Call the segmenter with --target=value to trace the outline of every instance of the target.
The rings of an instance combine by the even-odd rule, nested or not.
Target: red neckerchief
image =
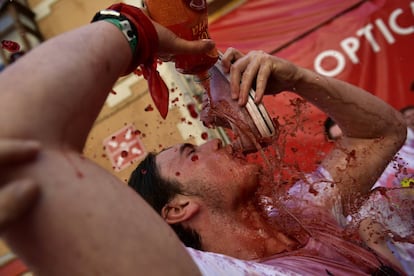
[[[155,105],[163,119],[165,119],[168,113],[169,99],[169,92],[168,88],[157,70],[157,63],[156,54],[158,50],[158,36],[155,28],[151,20],[138,8],[130,5],[119,3],[110,6],[108,9],[118,11],[128,19],[136,27],[138,38],[138,43],[132,61],[125,74],[128,74],[135,71],[138,66],[141,68],[144,78],[147,80],[149,91]]]

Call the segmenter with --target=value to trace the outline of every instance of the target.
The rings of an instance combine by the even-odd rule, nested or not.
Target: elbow
[[[401,114],[397,111],[396,112],[396,119],[393,130],[393,142],[395,146],[397,151],[403,146],[406,140],[407,134],[407,125],[404,119]]]

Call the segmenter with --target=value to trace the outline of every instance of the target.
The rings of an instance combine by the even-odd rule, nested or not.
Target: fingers
[[[250,91],[253,86],[256,76],[257,72],[260,68],[260,64],[256,60],[252,59],[240,59],[231,69],[232,80],[234,74],[241,76],[233,79],[242,78],[239,86],[238,105],[242,106],[246,105]],[[237,93],[237,91],[232,91],[233,93]],[[238,68],[237,71],[233,69]]]
[[[243,57],[239,52],[232,49],[226,52],[225,57],[226,63],[231,59],[236,59],[230,67],[231,93],[233,99],[238,99],[238,104],[244,107],[247,103],[250,91],[253,87],[256,91],[255,100],[256,104],[261,102],[267,86],[268,80],[271,74],[272,63],[267,54],[261,51],[253,51]]]
[[[255,92],[256,90],[255,98],[254,100],[256,104],[259,104],[262,100],[267,86],[268,80],[270,77],[272,72],[271,69],[272,64],[266,64],[266,66],[261,66],[257,75],[256,83],[256,87]]]
[[[14,140],[0,139],[0,166],[14,164],[31,160],[36,156],[39,151],[40,147],[39,143],[35,141],[24,140],[18,140],[12,139]]]
[[[37,198],[39,193],[39,187],[32,180],[18,180],[6,184],[0,183],[0,232],[4,230],[10,223],[20,217],[31,206]],[[37,141],[10,139],[0,139],[0,168],[8,165],[12,165],[27,162],[35,158],[40,149],[40,145]]]
[[[221,60],[222,66],[226,73],[230,72],[230,68],[233,63],[244,56],[241,52],[234,48],[231,48],[231,47],[227,49],[221,58]]]
[[[247,103],[250,90],[253,87],[256,91],[254,102],[257,104],[261,102],[265,94],[276,94],[285,91],[289,91],[296,92],[295,86],[303,77],[306,73],[295,65],[287,61],[268,54],[262,51],[252,51],[245,55],[230,47],[222,57],[222,66],[229,66],[231,86],[231,95],[234,100],[238,100],[239,105],[243,106]]]
[[[39,186],[30,180],[19,180],[10,183],[4,186],[0,190],[0,233],[4,230],[14,221],[20,217],[29,210],[29,209],[35,202],[39,196]]]

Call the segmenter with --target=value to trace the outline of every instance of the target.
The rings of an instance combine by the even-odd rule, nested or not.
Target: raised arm
[[[145,275],[197,275],[198,270],[172,231],[146,203],[110,173],[81,156],[83,145],[93,123],[115,81],[130,66],[133,56],[130,46],[120,29],[111,23],[100,21],[61,35],[44,43],[24,56],[0,74],[1,97],[0,106],[0,138],[31,139],[40,141],[43,146],[36,161],[28,165],[16,167],[3,173],[6,180],[28,177],[39,183],[42,193],[37,205],[29,215],[6,231],[5,238],[14,251],[39,275],[132,275],[139,272]],[[214,46],[212,41],[189,42],[179,39],[166,29],[154,23],[159,42],[158,54],[183,52],[192,53],[207,51]],[[145,29],[141,27],[138,39],[146,39],[144,35],[149,33],[147,20]],[[142,53],[138,52],[134,59],[139,58]]]
[[[337,122],[344,134],[343,138],[338,141],[334,150],[324,159],[322,164],[330,173],[340,189],[343,199],[353,199],[357,194],[364,195],[369,191],[386,166],[404,142],[406,130],[405,124],[399,112],[375,96],[355,86],[339,80],[319,75],[311,71],[297,66],[287,61],[259,51],[254,51],[244,56],[236,50],[230,48],[224,55],[224,65],[231,73],[233,98],[238,98],[241,105],[245,104],[247,100],[246,96],[252,84],[256,82],[257,102],[261,101],[264,94],[274,94],[284,91],[291,91],[302,97],[323,111]]]

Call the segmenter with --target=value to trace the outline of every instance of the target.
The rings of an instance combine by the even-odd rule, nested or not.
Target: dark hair
[[[400,108],[400,112],[403,114],[407,111],[413,109],[414,109],[414,106],[410,105],[405,107],[401,109]]]
[[[128,185],[132,188],[149,204],[153,207],[158,214],[160,214],[163,207],[178,194],[182,194],[181,185],[177,182],[168,180],[161,178],[156,162],[156,153],[149,153],[145,158],[132,173],[128,182]],[[198,233],[192,229],[183,227],[180,223],[176,224],[170,225],[183,243],[187,246],[195,249],[202,250],[201,239]]]
[[[336,125],[336,123],[329,117],[328,116],[324,123],[324,128],[325,134],[330,140],[334,140],[334,139],[331,134],[330,131],[330,129],[331,127]]]

